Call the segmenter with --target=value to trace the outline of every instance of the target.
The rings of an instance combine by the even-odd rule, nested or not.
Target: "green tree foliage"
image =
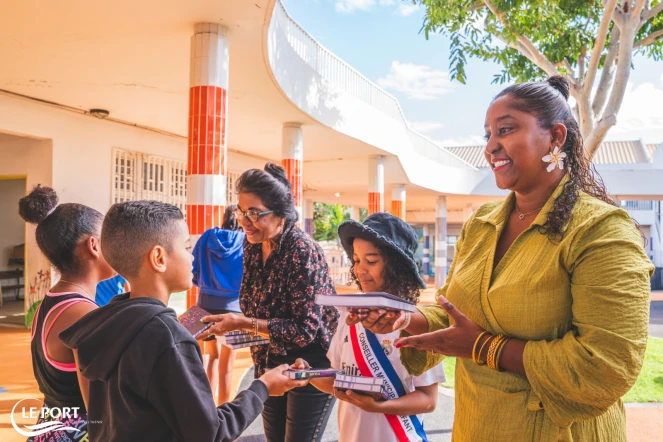
[[[314,232],[313,236],[316,241],[329,241],[338,240],[338,235],[337,231],[340,224],[345,221],[351,218],[347,207],[335,204],[329,204],[318,202],[314,202]]]
[[[464,84],[467,78],[466,64],[469,57],[496,62],[502,66],[502,71],[494,77],[494,83],[533,81],[557,74],[564,75],[572,85],[571,93],[577,102],[576,113],[590,158],[616,120],[632,67],[632,54],[638,53],[659,61],[663,55],[663,0],[430,0],[412,0],[424,7],[426,13],[422,28],[427,39],[431,33],[440,33],[449,37],[451,43],[450,68],[451,77]],[[595,84],[599,69],[601,73],[599,83]]]

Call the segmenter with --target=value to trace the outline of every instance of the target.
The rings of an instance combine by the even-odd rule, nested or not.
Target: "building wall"
[[[0,176],[26,176],[26,187],[30,189],[37,184],[48,185],[57,191],[61,203],[74,202],[87,205],[104,213],[110,206],[112,191],[112,149],[117,148],[186,161],[187,138],[156,132],[85,115],[29,100],[0,94],[0,172]],[[49,263],[37,248],[35,237],[35,226],[28,225],[25,231],[26,255],[26,311],[30,309],[36,300],[42,299],[52,282]],[[250,168],[262,168],[266,160],[230,151],[228,160],[230,172],[241,172]]]
[[[23,193],[38,184],[50,186],[52,182],[52,140],[41,140],[4,134],[0,132],[0,176],[26,176]],[[28,313],[38,300],[42,299],[50,287],[51,275],[50,264],[41,253],[36,243],[35,232],[36,226],[26,223],[24,241],[26,248],[26,260],[24,268],[25,284],[25,307]],[[0,131],[5,128],[0,127]]]
[[[4,180],[0,176],[0,211],[3,215],[0,221],[0,269],[5,270],[16,267],[15,266],[9,267],[8,262],[12,255],[14,247],[24,243],[25,239],[25,229],[24,222],[18,214],[17,207],[18,200],[25,194],[26,188],[26,179],[10,179]]]
[[[61,202],[75,202],[87,205],[105,213],[111,204],[112,169],[111,164],[113,148],[135,151],[182,161],[186,161],[187,149],[187,138],[160,133],[96,118],[23,99],[0,95],[0,114],[4,116],[0,124],[0,131],[24,134],[29,136],[52,139],[53,145],[53,186],[60,196]],[[264,166],[265,160],[230,151],[229,156],[229,171],[241,172],[247,169]],[[33,121],[40,121],[37,126]],[[279,158],[273,160],[281,163]]]

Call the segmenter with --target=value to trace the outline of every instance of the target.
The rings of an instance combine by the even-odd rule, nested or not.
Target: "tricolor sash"
[[[349,326],[352,347],[357,365],[362,376],[380,378],[385,381],[385,392],[389,399],[399,398],[407,394],[402,382],[388,358],[374,333],[365,329],[359,332],[356,325]],[[419,441],[428,442],[422,423],[416,415],[408,416],[400,416],[384,414],[386,419],[393,430],[399,442],[408,442]]]

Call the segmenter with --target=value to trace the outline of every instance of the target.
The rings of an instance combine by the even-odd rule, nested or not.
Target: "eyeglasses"
[[[273,210],[271,210],[260,212],[254,209],[250,209],[243,212],[238,208],[235,208],[233,211],[234,216],[239,219],[240,215],[244,217],[249,219],[253,223],[257,222],[260,218],[268,214],[273,213]]]

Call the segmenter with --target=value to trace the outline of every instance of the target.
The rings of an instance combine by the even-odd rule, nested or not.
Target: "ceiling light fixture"
[[[102,119],[107,118],[109,115],[109,111],[102,109],[90,109],[89,113],[97,118]]]

